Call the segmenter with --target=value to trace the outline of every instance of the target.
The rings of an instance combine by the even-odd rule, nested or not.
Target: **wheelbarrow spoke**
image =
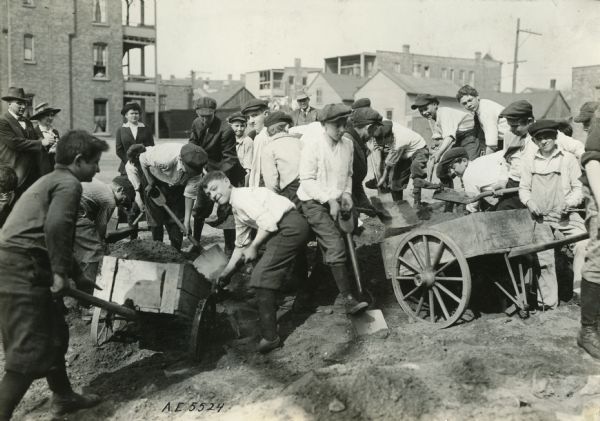
[[[445,317],[446,320],[450,318],[450,316],[441,296],[438,290],[434,285],[432,289]]]
[[[409,263],[404,259],[402,257],[398,256],[398,261],[411,271],[416,274],[420,273],[420,270],[416,269],[413,265]]]
[[[438,273],[442,272],[449,267],[449,266],[457,261],[456,257],[451,260],[445,263],[441,268],[436,270],[435,275],[440,274]]]
[[[428,291],[429,297],[429,301],[430,319],[431,323],[435,323],[435,317],[434,312],[435,314],[434,303],[434,298],[432,290],[431,289]]]
[[[416,292],[420,287],[420,285],[417,286],[408,293],[405,296],[404,294],[404,299],[406,299]]]
[[[413,281],[415,280],[415,276],[396,276],[397,281],[398,280],[409,281]]]
[[[440,276],[436,276],[435,279],[437,281],[453,281],[462,282],[464,278],[460,277],[454,277]]]
[[[424,270],[426,267],[425,263],[423,261],[421,256],[417,251],[413,243],[414,242],[409,241],[408,243],[409,247],[417,262],[421,268],[421,270]]]
[[[435,287],[439,288],[439,289],[445,293],[454,300],[458,303],[462,302],[460,301],[462,300],[440,283],[436,283]]]
[[[432,267],[435,268],[439,263],[443,254],[444,248],[445,248],[445,244],[442,242],[440,242],[439,246],[434,255],[432,262]]]
[[[425,291],[423,291],[420,298],[415,311],[417,318],[421,310],[422,306],[424,302],[425,295]]]
[[[430,254],[429,243],[428,239],[426,235],[423,235],[422,238],[424,246],[425,254],[425,264],[427,267],[431,266],[431,258]]]

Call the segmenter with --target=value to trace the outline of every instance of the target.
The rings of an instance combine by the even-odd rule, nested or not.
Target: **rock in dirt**
[[[329,404],[328,408],[330,412],[336,413],[344,411],[346,407],[343,402],[336,398],[334,398]]]
[[[182,253],[170,246],[161,242],[149,240],[142,240],[136,239],[136,240],[120,242],[110,246],[109,251],[109,255],[115,257],[125,259],[148,261],[160,263],[183,263],[187,261],[186,257]]]

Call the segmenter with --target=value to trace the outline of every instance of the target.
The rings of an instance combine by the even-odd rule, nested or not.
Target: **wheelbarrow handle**
[[[68,288],[64,294],[84,303],[97,307],[102,308],[112,313],[117,314],[129,320],[136,320],[138,316],[137,311],[133,309],[104,300],[74,288]]]

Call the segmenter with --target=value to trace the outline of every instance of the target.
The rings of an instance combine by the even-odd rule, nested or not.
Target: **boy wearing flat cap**
[[[521,179],[521,163],[523,159],[531,159],[526,157],[535,154],[538,148],[537,144],[531,140],[528,130],[535,121],[531,103],[525,100],[520,100],[510,104],[502,111],[500,115],[505,118],[510,129],[511,134],[510,141],[505,142],[504,149],[506,159],[509,164],[509,179],[506,187],[511,188],[518,187]],[[572,153],[578,160],[582,154],[584,149],[583,143],[563,134],[560,130],[557,135],[556,143],[565,151]],[[524,207],[518,197],[518,193],[505,195],[501,197],[496,210],[520,209]]]
[[[183,223],[189,233],[190,223],[194,201],[198,194],[199,183],[205,166],[208,162],[208,155],[202,148],[191,143],[186,144],[167,143],[146,148],[142,145],[133,145],[128,152],[129,158],[126,168],[127,175],[136,192],[136,202],[141,209],[146,209],[148,224],[151,228],[153,241],[162,241],[164,235],[163,226],[165,226],[172,246],[180,251],[182,245],[183,235],[176,222],[172,221],[167,212],[150,198],[153,189],[158,188],[165,196],[167,205]]]
[[[426,142],[421,135],[395,122],[392,122],[391,135],[391,143],[390,151],[385,160],[383,175],[378,183],[378,188],[386,185],[390,187],[393,193],[395,200],[402,200],[403,191],[407,186],[410,178],[414,178],[426,179],[427,175],[427,165],[429,158],[429,151]],[[413,187],[413,196],[414,206],[421,206],[421,187]]]
[[[549,224],[553,232],[557,231],[565,237],[585,233],[584,222],[577,212],[571,209],[577,208],[583,200],[580,166],[575,156],[563,150],[557,143],[558,123],[552,120],[538,120],[529,127],[528,131],[538,148],[535,153],[523,157],[521,164],[521,178],[519,188],[519,196],[522,203],[526,205],[537,221]],[[541,270],[538,282],[541,293],[541,304],[554,309],[558,304],[558,290],[553,249],[538,253]],[[574,280],[580,280],[585,253],[586,241],[580,241],[573,245],[574,260],[573,264]]]
[[[296,94],[296,99],[298,106],[297,110],[292,111],[291,115],[293,123],[292,126],[300,126],[308,124],[317,121],[317,109],[309,105],[310,98],[305,91],[301,91]]]
[[[598,330],[600,319],[600,218],[599,214],[600,194],[600,112],[596,111],[595,115],[590,118],[589,132],[585,148],[585,152],[581,160],[586,172],[586,177],[582,178],[586,203],[586,225],[589,235],[589,241],[586,251],[585,261],[582,272],[581,291],[581,328],[577,340],[578,345],[596,359],[600,359],[600,336]]]
[[[253,140],[250,136],[246,135],[247,122],[246,118],[240,111],[229,116],[228,121],[236,137],[236,151],[240,162],[246,173],[244,183],[245,187],[248,185],[249,176],[251,168],[253,153]]]
[[[346,254],[344,240],[336,224],[340,211],[351,211],[353,206],[352,190],[353,145],[351,140],[343,137],[346,121],[351,112],[350,108],[343,104],[329,104],[319,111],[319,120],[322,126],[321,132],[309,132],[301,138],[304,143],[300,163],[300,186],[297,193],[301,203],[302,210],[311,228],[316,233],[318,245],[323,251],[324,263],[329,266],[343,300],[347,314],[355,314],[362,311],[367,307],[367,303],[358,301],[351,293],[349,272],[346,267]]]
[[[590,128],[591,122],[595,112],[600,106],[600,102],[594,101],[585,102],[581,107],[579,113],[573,120],[573,121],[577,123],[581,123],[584,131],[588,132]]]
[[[250,129],[256,132],[254,139],[252,165],[248,185],[251,187],[258,187],[263,185],[261,178],[261,163],[263,147],[269,142],[269,137],[263,122],[269,113],[268,101],[257,99],[251,99],[244,104],[241,111],[244,116],[248,119],[248,124]]]
[[[217,280],[219,286],[225,285],[242,259],[247,263],[257,259],[259,247],[265,246],[265,251],[254,268],[251,277],[250,286],[255,288],[258,303],[261,337],[257,350],[264,354],[282,345],[277,331],[276,294],[281,288],[286,274],[300,250],[305,246],[309,235],[309,228],[304,217],[298,211],[290,200],[264,187],[234,188],[224,173],[217,170],[207,174],[202,181],[202,186],[211,199],[221,205],[231,205],[235,219],[236,231],[235,248],[229,261]],[[256,234],[252,239],[251,230],[256,230]]]

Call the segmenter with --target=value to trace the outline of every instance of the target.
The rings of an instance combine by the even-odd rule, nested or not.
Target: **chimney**
[[[475,54],[475,60],[480,61],[482,57],[482,53],[480,51],[476,51]]]
[[[246,79],[246,78],[245,74],[240,74],[240,81],[244,83],[245,83]]]
[[[550,79],[550,88],[551,90],[555,90],[556,88],[556,79]]]
[[[402,52],[404,53],[408,53],[406,54],[410,53],[410,45],[408,44],[404,44],[402,47]]]
[[[295,58],[294,61],[294,67],[297,68],[301,67],[301,59],[299,58]]]
[[[175,75],[171,74],[170,76],[170,80],[174,80],[175,79]]]

